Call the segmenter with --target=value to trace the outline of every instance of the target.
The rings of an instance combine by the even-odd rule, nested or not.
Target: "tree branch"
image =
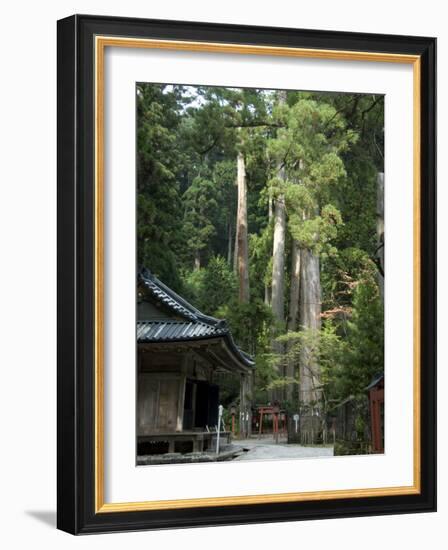
[[[225,124],[226,129],[227,128],[248,128],[265,127],[280,128],[284,127],[284,125],[276,123],[272,123],[265,121],[259,121],[261,122],[249,123],[229,124]]]

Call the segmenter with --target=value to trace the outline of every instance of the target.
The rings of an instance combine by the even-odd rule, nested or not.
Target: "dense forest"
[[[260,404],[278,400],[285,409],[323,416],[348,398],[363,402],[366,386],[376,374],[383,372],[383,318],[382,205],[384,130],[384,96],[352,94],[141,84],[137,85],[138,262],[205,313],[227,319],[237,344],[256,359],[256,369],[252,400]]]

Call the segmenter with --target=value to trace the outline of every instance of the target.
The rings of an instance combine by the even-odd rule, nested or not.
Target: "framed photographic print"
[[[58,528],[74,534],[432,511],[436,508],[435,383],[435,38],[426,38],[75,15],[58,22]]]

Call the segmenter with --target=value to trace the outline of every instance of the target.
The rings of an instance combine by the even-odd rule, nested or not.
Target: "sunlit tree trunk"
[[[320,413],[321,390],[320,385],[320,366],[311,345],[304,345],[300,353],[300,370],[299,374],[300,380],[299,398],[302,410],[301,419],[301,429],[302,439],[312,442],[316,439],[321,422]],[[321,327],[321,299],[320,266],[319,257],[307,248],[301,250],[301,279],[300,302],[300,326],[307,331],[313,331],[317,337]]]
[[[297,331],[299,318],[300,286],[301,272],[301,252],[297,241],[293,240],[292,242],[291,257],[291,274],[290,285],[289,312],[287,326],[288,333]],[[296,365],[294,359],[289,359],[286,366],[286,376],[289,378],[294,378],[296,369]],[[289,384],[286,388],[286,398],[291,404],[293,400],[294,388],[293,384]],[[288,352],[291,346],[291,345],[286,346]]]
[[[274,227],[273,250],[273,265],[271,295],[271,305],[274,318],[280,328],[284,325],[284,260],[286,228],[286,214],[284,197],[280,197],[275,201],[274,210]],[[282,401],[284,397],[284,391],[280,388],[271,391],[269,396],[271,401]],[[285,350],[284,343],[273,341],[273,352],[279,355],[283,355]],[[277,371],[280,376],[284,376],[284,371],[283,362],[281,361],[276,366]]]
[[[265,305],[270,306],[271,304],[271,296],[269,284],[268,286],[266,283],[265,288],[264,297],[264,301]]]
[[[273,247],[273,260],[271,295],[271,305],[274,318],[278,325],[282,326],[285,320],[284,303],[284,276],[285,254],[286,226],[286,211],[284,195],[281,194],[274,198],[273,212],[274,222]],[[272,400],[282,400],[285,392],[279,389],[272,392],[270,396]],[[278,342],[273,342],[273,351],[278,354],[284,354],[284,345]],[[280,163],[278,169],[278,175],[281,180],[285,180],[286,177],[284,165]],[[279,92],[279,103],[286,103],[286,93]],[[284,369],[281,365],[277,365],[277,369],[280,376],[284,375]]]
[[[245,303],[249,302],[249,286],[248,251],[247,207],[247,191],[246,178],[245,163],[243,154],[239,151],[237,159],[237,174],[238,196],[237,219],[237,270],[239,282],[239,299],[240,303]]]
[[[284,323],[284,269],[285,259],[284,255],[285,251],[286,223],[286,214],[284,196],[276,198],[274,209],[274,225],[273,248],[272,292],[271,299],[271,304],[273,313],[276,320],[280,323]]]
[[[247,190],[245,161],[242,152],[239,152],[237,158],[237,175],[238,197],[235,248],[236,267],[239,283],[239,303],[248,303],[250,299],[249,274],[248,251],[247,203]],[[254,374],[251,373],[241,379],[240,419],[246,436],[251,436],[251,431],[252,414],[251,409],[254,381]]]
[[[194,268],[195,270],[199,270],[201,266],[201,261],[199,249],[195,251],[194,262]]]
[[[234,249],[233,252],[233,270],[237,275],[238,271],[238,241],[239,237],[238,232],[238,224],[237,222],[235,229]]]
[[[273,263],[271,294],[271,306],[274,319],[281,331],[284,322],[284,270],[285,256],[284,258],[286,230],[286,213],[284,197],[280,197],[275,200],[274,211]],[[271,401],[282,401],[284,397],[284,391],[280,388],[271,391],[269,397]],[[279,355],[283,355],[285,350],[284,344],[274,340],[273,345],[273,352]],[[276,366],[277,371],[280,376],[284,376],[284,370],[283,363],[281,360]]]
[[[265,285],[264,297],[264,301],[265,305],[270,306],[271,306],[271,285],[267,283]],[[269,224],[270,226],[273,216],[273,201],[271,196],[269,196],[268,201],[268,216]]]

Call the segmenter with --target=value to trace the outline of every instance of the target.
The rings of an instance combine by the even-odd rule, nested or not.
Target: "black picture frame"
[[[58,21],[58,172],[58,385],[57,416],[58,420],[57,527],[73,534],[152,529],[239,524],[436,511],[436,171],[436,42],[435,38],[248,26],[77,15]],[[96,513],[95,508],[95,341],[95,199],[94,40],[96,35],[234,44],[397,54],[419,56],[421,65],[421,134],[420,214],[421,218],[420,294],[421,298],[420,332],[421,336],[420,452],[421,474],[419,494],[360,497],[338,499],[150,510],[120,511]]]

